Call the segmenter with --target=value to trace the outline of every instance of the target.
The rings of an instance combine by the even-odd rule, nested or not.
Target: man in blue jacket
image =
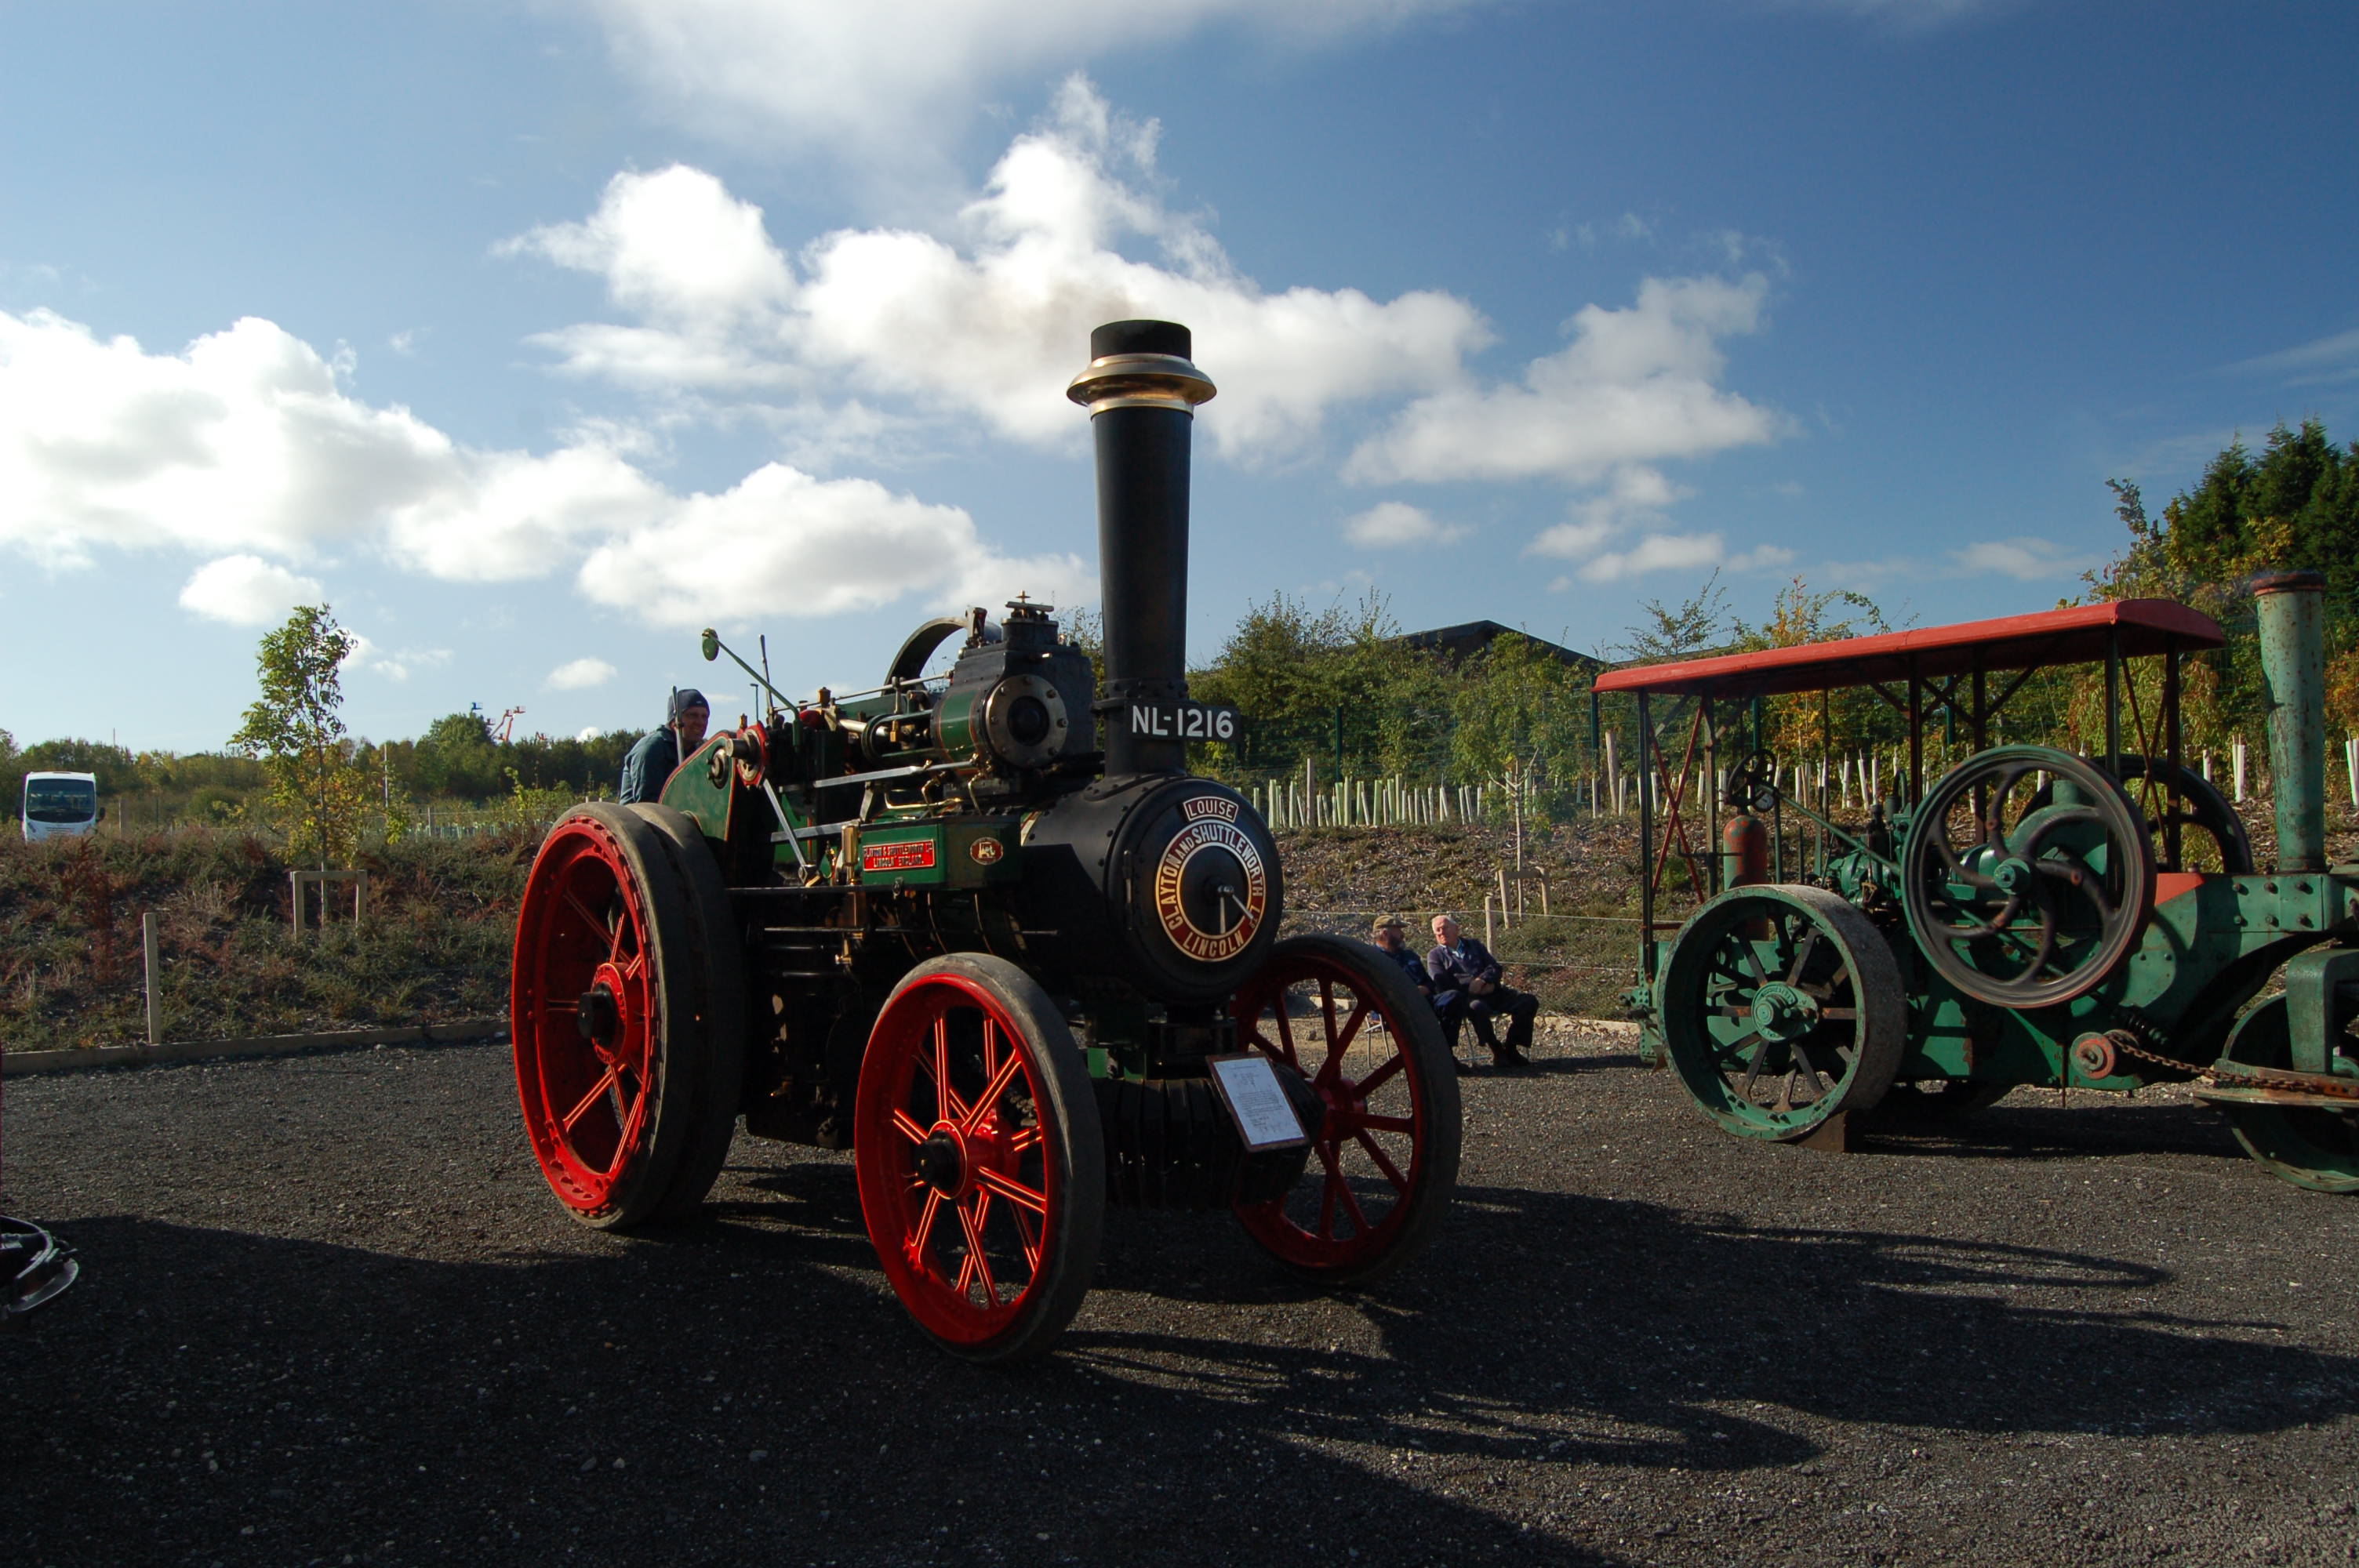
[[[617,799],[625,804],[658,800],[667,781],[683,756],[692,753],[704,739],[709,720],[709,707],[703,694],[693,688],[678,688],[673,694],[667,723],[647,733],[631,748],[624,762]]]
[[[1434,1008],[1452,1049],[1453,1062],[1460,1022],[1464,1013],[1465,1000],[1462,994],[1454,994],[1445,1000],[1437,998],[1435,983],[1423,960],[1408,946],[1405,935],[1408,924],[1397,914],[1379,917],[1372,930],[1372,940],[1384,955],[1399,968],[1423,1000]],[[1457,1064],[1462,1074],[1466,1070],[1462,1064]]]
[[[1432,979],[1437,1008],[1443,1008],[1451,998],[1462,999],[1464,1016],[1473,1019],[1479,1037],[1491,1051],[1495,1064],[1503,1067],[1522,1067],[1529,1065],[1524,1049],[1530,1044],[1538,999],[1501,984],[1502,968],[1482,943],[1463,935],[1453,917],[1446,914],[1434,917],[1432,929],[1436,944],[1427,957],[1426,967]],[[1501,1015],[1509,1019],[1508,1032],[1504,1044],[1495,1035],[1492,1022]],[[1442,1014],[1455,1054],[1457,1024],[1446,1011]]]

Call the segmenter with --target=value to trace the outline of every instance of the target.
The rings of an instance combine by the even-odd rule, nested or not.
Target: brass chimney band
[[[1193,406],[1215,396],[1216,387],[1190,360],[1175,355],[1150,353],[1104,355],[1093,361],[1069,384],[1068,398],[1087,407],[1093,416],[1111,410],[1134,407],[1167,408],[1192,414]]]

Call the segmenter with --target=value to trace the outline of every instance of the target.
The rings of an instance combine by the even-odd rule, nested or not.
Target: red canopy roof
[[[1597,692],[1637,691],[1743,697],[1906,681],[1912,671],[1921,677],[1944,677],[1979,668],[1996,671],[2102,660],[2114,636],[2124,657],[2218,647],[2225,641],[2223,630],[2212,619],[2172,600],[2147,599],[2112,601],[2017,616],[1672,663],[1619,668],[1596,677]]]

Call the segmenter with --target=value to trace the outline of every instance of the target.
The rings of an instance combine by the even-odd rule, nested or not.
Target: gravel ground
[[[1848,1156],[1742,1145],[1712,1130],[1616,1037],[1556,1027],[1530,1075],[1471,1076],[1462,1203],[1428,1259],[1371,1297],[1323,1300],[1280,1284],[1226,1219],[1114,1213],[1099,1285],[1055,1358],[1016,1373],[970,1370],[925,1346],[888,1295],[862,1234],[845,1158],[742,1141],[705,1221],[659,1241],[599,1238],[561,1217],[524,1148],[502,1047],[444,1047],[15,1080],[7,1090],[8,1209],[51,1223],[82,1249],[84,1281],[0,1345],[0,1562],[14,1563],[2350,1563],[2359,1533],[2359,1203],[2297,1192],[2245,1163],[2211,1113],[2180,1098],[2018,1094],[1956,1137],[1868,1138]]]

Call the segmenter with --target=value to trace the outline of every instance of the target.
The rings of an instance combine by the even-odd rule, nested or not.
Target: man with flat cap
[[[669,776],[683,757],[693,752],[705,738],[709,719],[709,705],[701,693],[694,688],[677,688],[672,695],[668,720],[636,742],[625,757],[617,797],[623,804],[658,800]]]
[[[1435,983],[1423,960],[1407,944],[1405,934],[1408,925],[1399,914],[1386,914],[1373,923],[1372,941],[1402,972],[1426,1001],[1433,1006],[1454,1051],[1460,1020],[1464,1007],[1463,996],[1454,993],[1446,1000],[1437,999]]]

